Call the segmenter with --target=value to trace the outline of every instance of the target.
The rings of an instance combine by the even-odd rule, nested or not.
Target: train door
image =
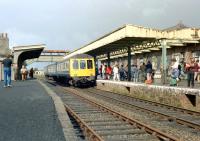
[[[71,77],[75,77],[79,75],[79,60],[77,59],[71,59],[70,62],[70,68],[69,72],[70,70],[70,75]]]
[[[86,63],[86,59],[80,59],[79,61],[80,65],[79,76],[88,76],[87,68]]]
[[[95,70],[96,72],[95,68],[96,70],[95,66],[94,59],[88,59],[87,62],[88,76],[95,76]]]

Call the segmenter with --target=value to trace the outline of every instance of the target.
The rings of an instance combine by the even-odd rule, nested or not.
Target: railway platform
[[[62,125],[62,120],[61,122],[59,114],[63,114],[61,110],[58,110],[63,108],[59,106],[59,98],[55,102],[56,97],[51,97],[48,93],[50,92],[52,96],[52,92],[45,90],[39,81],[35,80],[26,81],[22,82],[22,81],[13,82],[13,88],[3,88],[3,82],[0,82],[0,141],[57,141],[74,140],[70,138],[71,133],[70,129],[64,129]],[[69,138],[67,139],[66,132],[70,133],[69,134]],[[66,123],[67,117],[63,119]]]
[[[164,85],[163,86],[161,82],[157,81],[154,84],[150,85],[142,83],[129,82],[125,81],[102,80],[97,80],[97,88],[102,90],[106,90],[112,92],[118,93],[131,95],[138,98],[149,100],[157,102],[174,106],[188,109],[198,111],[200,111],[200,93],[199,84],[195,84],[195,88],[187,88],[186,84],[187,83],[182,81],[179,86],[169,86],[169,84]]]

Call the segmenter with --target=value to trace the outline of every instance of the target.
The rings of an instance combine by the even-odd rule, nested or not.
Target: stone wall
[[[108,91],[116,93],[124,94],[139,98],[153,101],[161,103],[179,107],[197,111],[200,111],[200,97],[199,99],[200,94],[200,90],[195,89],[179,88],[175,87],[159,86],[133,83],[129,82],[117,82],[101,80],[97,80],[97,88],[99,89]]]
[[[11,53],[9,47],[9,40],[7,34],[8,33],[0,33],[0,56],[3,56],[8,53]]]

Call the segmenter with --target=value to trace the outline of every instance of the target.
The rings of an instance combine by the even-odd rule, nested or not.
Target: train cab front
[[[95,86],[96,84],[95,76],[84,76],[82,77],[74,77],[73,80],[73,86],[80,87],[84,86],[87,87],[91,86]]]

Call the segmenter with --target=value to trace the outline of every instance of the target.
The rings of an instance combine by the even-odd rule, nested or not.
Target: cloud
[[[147,8],[148,9],[144,9],[142,12],[142,15],[145,17],[150,17],[150,18],[155,16],[158,17],[156,16],[161,16],[165,13],[164,9],[160,8],[159,9]]]
[[[19,30],[15,28],[11,28],[4,31],[7,33],[8,33],[9,37],[10,42],[9,40],[10,47],[18,46],[19,45],[23,45],[38,44],[42,43],[43,39],[40,37],[31,33],[24,32]]]
[[[181,20],[189,26],[194,26],[199,27],[200,20],[199,15],[200,11],[199,10],[200,1],[194,0],[187,1],[179,0],[137,0],[83,0],[58,0],[60,1],[52,0],[34,0],[30,1],[24,0],[0,0],[0,32],[8,32],[10,39],[10,46],[16,45],[38,43],[38,42],[45,43],[49,49],[68,49],[73,50],[82,46],[125,24],[129,23],[139,25],[156,28],[163,28],[175,25],[179,21]]]

